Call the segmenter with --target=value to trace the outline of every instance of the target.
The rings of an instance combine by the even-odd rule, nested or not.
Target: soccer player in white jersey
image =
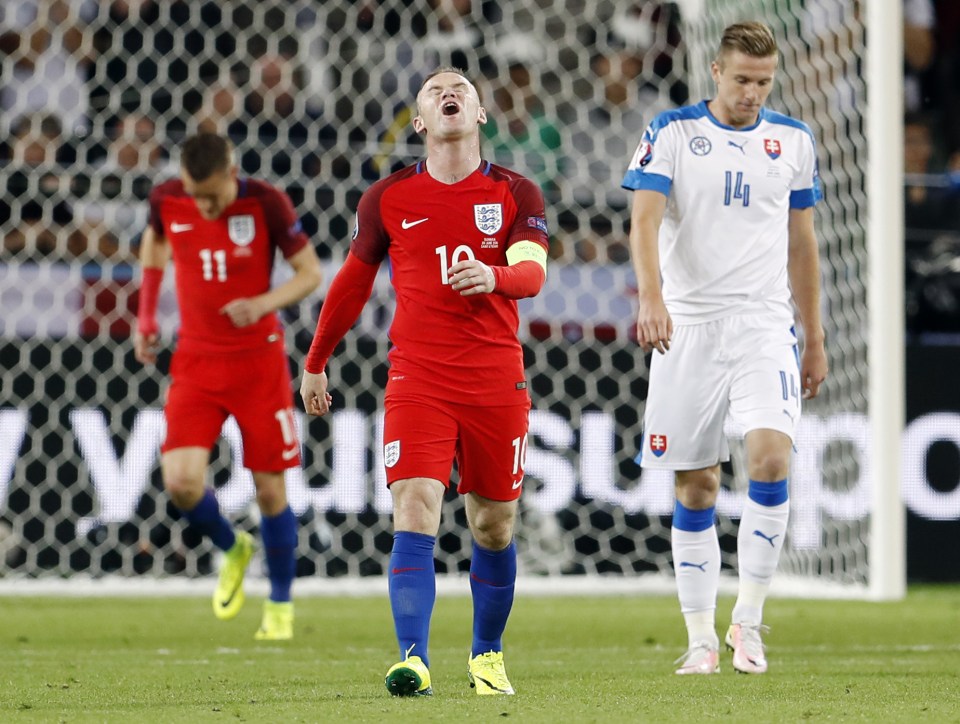
[[[763,607],[787,529],[789,463],[802,399],[815,397],[828,372],[819,301],[819,262],[812,207],[821,197],[814,140],[807,125],[765,108],[779,61],[778,47],[768,26],[749,21],[725,28],[711,71],[717,89],[713,99],[659,114],[646,130],[622,183],[633,192],[630,243],[639,288],[638,340],[646,352],[653,349],[641,455],[642,467],[675,471],[676,500],[671,535],[678,594],[688,633],[688,650],[678,661],[677,674],[709,674],[719,672],[719,641],[714,621],[721,559],[714,519],[722,462],[730,458],[723,423],[727,415],[745,431],[749,490],[738,533],[739,592],[726,638],[736,671],[759,674],[768,670],[761,634]],[[803,334],[803,352],[797,350],[794,306]]]

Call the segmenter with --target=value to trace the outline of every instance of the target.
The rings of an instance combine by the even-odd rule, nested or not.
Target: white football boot
[[[720,672],[719,661],[719,645],[709,641],[698,641],[691,645],[689,649],[679,658],[674,663],[681,666],[674,672],[679,675],[715,674]]]
[[[766,672],[768,667],[765,655],[765,648],[760,634],[769,628],[763,625],[733,624],[728,629],[725,639],[726,646],[733,651],[733,667],[738,673],[755,674],[762,674]]]

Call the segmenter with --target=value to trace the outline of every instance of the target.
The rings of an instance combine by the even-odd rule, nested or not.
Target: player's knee
[[[719,467],[690,471],[677,471],[676,476],[676,491],[677,499],[686,507],[692,510],[701,510],[715,505],[720,486],[720,472]]]
[[[203,494],[203,487],[202,482],[198,483],[193,478],[175,473],[168,473],[164,478],[164,487],[173,505],[180,510],[185,511],[192,510],[199,502]]]
[[[499,551],[504,549],[509,545],[513,538],[513,531],[512,526],[502,525],[483,530],[475,529],[474,536],[477,544],[482,548],[493,551]]]
[[[513,539],[514,527],[514,519],[495,516],[476,515],[470,526],[477,544],[483,548],[494,551],[498,551],[507,547]]]
[[[773,482],[785,479],[788,475],[789,469],[789,456],[776,451],[764,451],[751,457],[748,463],[748,474],[750,479],[759,482]]]
[[[270,487],[257,490],[257,502],[260,510],[264,515],[271,516],[277,515],[285,509],[287,504],[285,493],[283,488]]]
[[[252,471],[256,492],[256,497],[259,509],[263,515],[271,517],[283,512],[287,505],[284,473],[261,471]]]

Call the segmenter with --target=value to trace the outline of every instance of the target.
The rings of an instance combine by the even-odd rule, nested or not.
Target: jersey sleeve
[[[521,241],[532,241],[542,246],[545,250],[549,250],[548,230],[545,212],[545,204],[542,193],[538,186],[525,177],[519,177],[513,182],[511,191],[517,206],[517,213],[507,239],[507,247]]]
[[[390,240],[382,219],[380,208],[380,204],[383,192],[387,185],[381,181],[374,184],[362,195],[358,205],[350,250],[357,258],[368,264],[379,265],[387,255]]]
[[[804,126],[802,132],[799,133],[801,146],[798,161],[798,171],[791,185],[790,199],[789,204],[791,209],[802,209],[811,207],[823,198],[822,188],[819,174],[815,140],[809,129]]]
[[[148,224],[158,236],[165,237],[165,232],[162,220],[161,211],[163,199],[168,195],[170,182],[166,182],[153,187],[148,198],[149,209]]]
[[[349,252],[343,266],[335,276],[324,300],[313,340],[305,360],[305,369],[312,374],[318,374],[324,371],[328,360],[337,345],[359,316],[372,291],[379,265],[372,265],[364,263],[353,254]]]
[[[277,189],[271,187],[269,191],[263,195],[261,201],[263,205],[271,243],[280,250],[285,258],[289,258],[305,247],[310,241],[302,229],[301,223],[296,213],[292,202],[287,194]]]
[[[675,164],[674,134],[658,115],[646,129],[628,167],[621,186],[628,190],[649,190],[656,191],[668,196],[672,186]]]

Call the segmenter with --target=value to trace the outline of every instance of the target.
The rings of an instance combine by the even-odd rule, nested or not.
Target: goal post
[[[902,439],[905,422],[904,299],[904,281],[903,155],[896,152],[890,153],[885,150],[903,147],[903,8],[901,2],[885,6],[881,3],[867,1],[865,11],[870,37],[866,50],[866,75],[870,96],[866,123],[867,135],[868,255],[869,261],[868,296],[870,315],[869,396],[874,479],[872,500],[869,583],[871,597],[878,600],[893,600],[904,597],[906,585],[906,555],[905,514],[901,491],[902,479]]]

